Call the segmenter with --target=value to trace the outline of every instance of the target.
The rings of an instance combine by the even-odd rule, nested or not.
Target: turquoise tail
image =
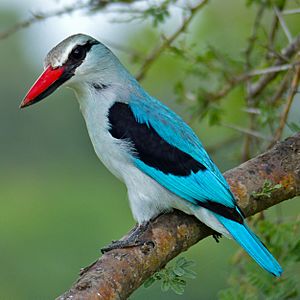
[[[246,223],[242,224],[232,220],[226,218],[215,213],[215,215],[222,225],[226,228],[233,238],[240,246],[244,248],[247,253],[259,264],[262,268],[271,273],[278,278],[282,272],[282,268],[276,260],[259,239],[249,228]]]

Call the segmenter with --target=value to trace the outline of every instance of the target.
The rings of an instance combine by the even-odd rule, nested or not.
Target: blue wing
[[[162,139],[173,146],[188,154],[207,168],[205,170],[201,170],[196,173],[192,172],[187,176],[178,176],[162,172],[157,168],[150,166],[139,158],[133,158],[137,167],[160,183],[162,185],[177,195],[196,204],[212,202],[226,206],[230,208],[235,208],[236,206],[234,198],[226,181],[203,147],[198,138],[190,127],[177,115],[161,103],[149,96],[144,100],[132,98],[129,105],[137,121],[141,124],[146,124],[149,128],[152,127]]]
[[[160,102],[151,96],[147,96],[141,102],[141,99],[132,97],[132,98],[129,104],[138,122],[147,124],[152,126],[157,133],[165,140],[182,151],[188,154],[211,170],[220,181],[229,189],[229,186],[217,167],[212,161],[202,145],[199,139],[188,125],[176,114]]]

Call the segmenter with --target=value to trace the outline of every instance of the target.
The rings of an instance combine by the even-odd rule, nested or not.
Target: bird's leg
[[[138,225],[129,233],[128,237],[124,240],[113,241],[112,243],[101,249],[102,254],[103,253],[116,249],[132,247],[140,246],[146,244],[150,243],[154,244],[153,243],[152,241],[147,241],[139,239],[142,235],[147,229],[150,223],[149,221],[142,223]]]
[[[219,239],[222,238],[222,234],[218,232],[215,231],[213,235],[212,235],[216,242],[219,243]]]

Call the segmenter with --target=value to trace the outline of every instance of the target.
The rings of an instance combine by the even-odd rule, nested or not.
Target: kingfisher
[[[103,251],[140,245],[142,233],[147,229],[149,222],[162,213],[177,209],[194,216],[219,234],[232,238],[264,269],[279,278],[283,270],[277,261],[247,225],[244,214],[238,206],[227,182],[204,148],[199,139],[190,127],[180,117],[161,102],[147,93],[108,47],[92,37],[84,34],[76,34],[65,39],[53,48],[47,55],[44,61],[44,71],[27,93],[20,106],[22,108],[32,105],[48,96],[61,86],[69,87],[74,91],[87,127],[88,132],[96,154],[105,166],[126,185],[132,214],[138,225],[125,240],[116,241],[106,247]]]

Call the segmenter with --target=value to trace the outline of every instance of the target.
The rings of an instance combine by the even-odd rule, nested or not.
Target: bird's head
[[[21,108],[31,105],[43,99],[53,93],[56,89],[62,85],[66,85],[75,89],[81,85],[93,85],[106,86],[110,84],[120,65],[118,60],[107,47],[95,39],[87,35],[81,34],[77,34],[67,38],[54,47],[47,55],[44,62],[44,71],[34,84],[30,89],[21,104]]]

